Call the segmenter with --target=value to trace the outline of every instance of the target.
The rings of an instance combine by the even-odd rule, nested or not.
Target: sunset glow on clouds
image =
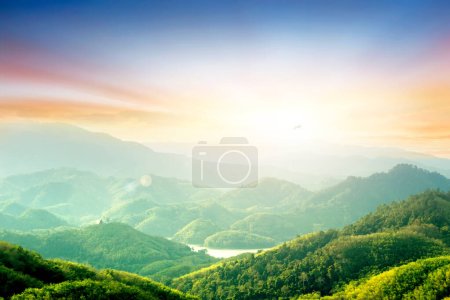
[[[82,5],[78,2],[43,2],[39,7],[28,1],[9,1],[0,7],[0,117],[2,121],[33,120],[67,122],[90,129],[107,132],[124,139],[142,141],[196,141],[200,139],[217,139],[224,135],[244,135],[261,142],[301,142],[301,136],[341,143],[397,147],[450,157],[450,6],[444,1],[377,1],[361,3],[354,1],[269,1],[177,2],[148,3],[138,2],[98,2]],[[302,123],[302,130],[293,134],[291,128]]]

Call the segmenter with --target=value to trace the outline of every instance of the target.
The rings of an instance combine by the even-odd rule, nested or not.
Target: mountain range
[[[29,174],[10,176],[0,180],[0,213],[3,217],[0,222],[1,228],[23,230],[42,229],[93,224],[101,219],[125,223],[147,234],[171,238],[182,243],[208,246],[214,248],[266,248],[293,238],[298,235],[322,229],[337,228],[347,225],[373,210],[380,204],[386,204],[429,189],[450,190],[450,180],[440,174],[424,170],[411,165],[398,165],[387,172],[374,174],[368,177],[350,177],[340,183],[321,191],[311,192],[294,183],[274,178],[262,178],[256,188],[238,189],[227,191],[194,188],[188,182],[172,178],[152,176],[151,185],[142,185],[140,178],[100,176],[92,172],[66,168],[43,171]],[[243,236],[247,242],[242,245]]]
[[[374,290],[386,289],[383,282],[393,286],[383,275],[375,275],[389,270],[391,278],[396,278],[393,274],[398,274],[399,269],[390,269],[421,259],[448,255],[450,251],[450,194],[437,191],[428,191],[403,201],[384,206],[341,230],[329,230],[305,235],[266,251],[222,262],[174,280],[173,287],[199,296],[204,299],[224,299],[287,298],[300,296],[317,298],[335,294],[336,299],[347,298],[338,293],[369,295],[365,289],[369,287]],[[426,273],[435,274],[439,267],[444,267],[448,270],[450,261],[447,257],[429,261],[420,261],[412,267],[431,265]],[[426,274],[417,280],[407,273],[408,287],[402,287],[406,292],[410,288],[420,287],[423,281],[427,279]],[[449,296],[450,290],[444,274],[443,282],[448,285],[441,293]],[[397,290],[391,290],[391,294],[400,295]],[[412,265],[407,265],[399,270],[409,269]]]

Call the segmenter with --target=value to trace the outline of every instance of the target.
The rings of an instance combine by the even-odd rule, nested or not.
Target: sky
[[[257,143],[297,145],[311,139],[343,144],[400,148],[450,158],[450,1],[274,1],[40,1],[2,0],[0,4],[0,122],[11,122],[29,120],[47,122],[65,122],[96,131],[102,131],[123,139],[144,142],[194,142],[200,140],[218,140],[223,136],[244,136]]]

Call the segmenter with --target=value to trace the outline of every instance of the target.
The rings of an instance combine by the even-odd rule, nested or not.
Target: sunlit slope
[[[90,267],[61,260],[45,260],[38,254],[8,243],[0,242],[0,297],[18,299],[127,299],[192,299],[179,292],[145,278],[125,272],[109,270],[98,271]]]
[[[333,292],[338,286],[399,265],[422,258],[432,257],[449,254],[449,234],[450,216],[448,209],[450,202],[450,193],[431,191],[411,197],[404,201],[392,204],[340,231],[330,231],[311,234],[295,239],[273,249],[256,255],[252,255],[222,263],[208,269],[184,276],[174,281],[173,286],[208,299],[225,299],[235,297],[245,299],[260,298],[292,297],[317,291],[322,295],[327,295]],[[390,210],[391,214],[384,214],[382,210]],[[358,228],[365,228],[358,234]]]
[[[39,252],[46,258],[59,258],[89,264],[97,268],[112,268],[136,273],[160,280],[166,280],[184,274],[215,262],[214,258],[208,256],[201,252],[193,252],[187,246],[158,237],[150,236],[140,232],[127,225],[116,223],[95,225],[79,229],[74,229],[25,234],[10,232],[0,232],[0,240],[5,240]]]
[[[445,256],[420,260],[396,267],[377,275],[362,279],[362,283],[353,283],[346,286],[343,291],[328,297],[324,297],[321,299],[419,299],[441,299],[450,296],[450,256]],[[315,299],[310,295],[299,299]]]

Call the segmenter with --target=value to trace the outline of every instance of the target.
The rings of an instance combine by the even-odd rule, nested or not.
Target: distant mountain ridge
[[[238,241],[243,236],[253,237],[254,244],[249,243],[245,246],[249,248],[259,248],[263,245],[276,244],[293,238],[298,235],[323,229],[343,227],[375,209],[379,204],[388,204],[392,202],[429,189],[450,190],[450,180],[437,173],[424,170],[411,165],[401,164],[386,172],[377,173],[367,177],[351,177],[332,187],[316,192],[311,192],[294,183],[274,178],[262,178],[256,188],[231,190],[226,192],[208,189],[196,189],[188,182],[175,179],[152,176],[152,184],[144,187],[138,178],[102,177],[94,173],[67,168],[49,170],[23,175],[11,176],[0,180],[0,213],[4,214],[3,227],[13,229],[13,220],[30,208],[45,210],[54,215],[47,220],[61,218],[72,225],[91,224],[101,219],[126,223],[147,234],[173,238],[189,244],[204,244],[209,236],[216,236],[208,240],[209,246],[219,248],[244,245]],[[47,227],[39,224],[39,228],[49,228],[63,225],[49,222]],[[21,227],[25,230],[37,228]]]
[[[425,170],[412,165],[404,164],[399,164],[387,172],[376,173],[370,176],[364,178],[358,177],[350,177],[341,183],[313,194],[308,200],[306,207],[314,207],[318,210],[327,211],[331,214],[339,213],[340,217],[334,222],[328,222],[328,226],[342,226],[351,223],[366,214],[372,211],[381,204],[386,204],[396,200],[401,200],[411,195],[419,193],[429,189],[439,189],[445,191],[450,191],[450,179],[449,179],[438,173]]]
[[[39,171],[54,168],[68,167],[91,171],[104,175],[139,176],[148,174],[185,179],[190,179],[190,160],[182,155],[158,153],[139,143],[123,141],[107,134],[91,132],[72,125],[60,123],[12,123],[0,125],[0,176],[5,176]]]

